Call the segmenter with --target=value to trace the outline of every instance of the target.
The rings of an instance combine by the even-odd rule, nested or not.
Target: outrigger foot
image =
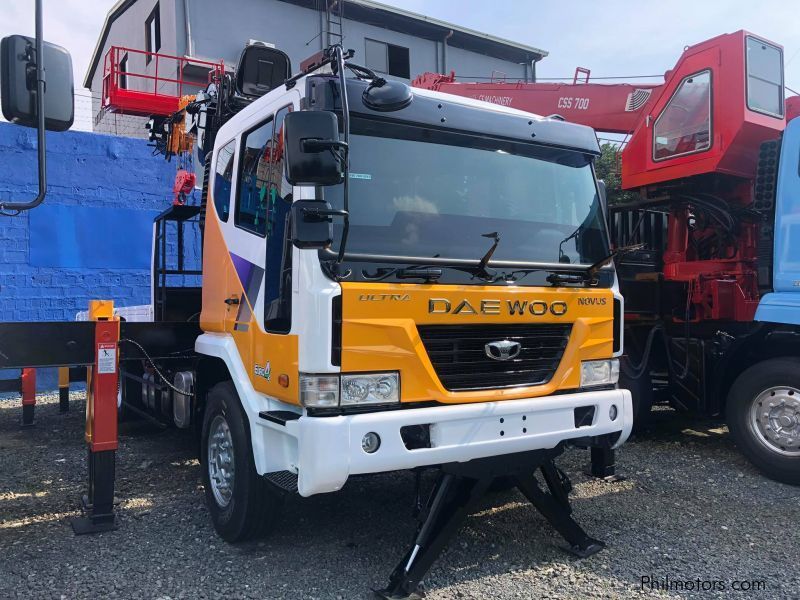
[[[415,591],[405,596],[403,592],[393,593],[388,588],[384,590],[373,590],[375,597],[384,600],[423,600],[425,596],[424,592],[419,591]]]
[[[497,477],[511,477],[522,493],[566,540],[565,550],[580,557],[587,557],[598,552],[605,546],[603,542],[588,536],[572,517],[568,496],[571,485],[566,475],[556,467],[553,461],[564,449],[559,448],[552,450],[540,450],[476,460],[465,463],[455,463],[442,466],[434,486],[420,515],[419,522],[413,543],[392,573],[387,588],[374,591],[376,597],[388,600],[405,600],[421,598],[425,595],[418,589],[422,579],[491,484]],[[539,468],[548,491],[544,492],[534,474]]]
[[[592,447],[590,450],[590,462],[585,471],[586,475],[607,483],[614,483],[625,480],[625,477],[616,473],[615,454],[615,450],[608,447]]]

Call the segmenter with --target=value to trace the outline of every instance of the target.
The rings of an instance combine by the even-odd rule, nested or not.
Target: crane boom
[[[496,81],[486,82],[461,82],[456,80],[455,72],[445,75],[427,72],[415,79],[414,86],[475,99],[544,115],[558,115],[569,121],[589,126],[597,130],[612,133],[632,133],[651,100],[664,84],[631,84],[627,83],[605,84],[588,82],[589,71],[579,68],[572,83],[536,83]],[[578,80],[581,73],[586,77],[585,81]]]
[[[472,98],[543,115],[560,117],[604,132],[631,134],[622,156],[622,186],[627,189],[638,189],[655,185],[663,185],[690,177],[712,174],[749,179],[755,176],[757,153],[753,151],[761,142],[778,137],[785,127],[787,119],[800,113],[800,99],[784,100],[782,48],[744,30],[718,36],[685,48],[674,67],[664,74],[664,82],[657,84],[606,84],[590,82],[588,69],[577,69],[572,83],[533,83],[498,80],[487,82],[459,82],[453,72],[448,75],[425,73],[413,81],[415,86]]]

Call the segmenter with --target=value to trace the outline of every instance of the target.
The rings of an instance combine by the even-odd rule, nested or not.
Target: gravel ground
[[[116,532],[74,538],[67,519],[78,514],[76,507],[85,484],[85,447],[82,438],[84,395],[74,391],[69,415],[59,415],[56,396],[40,395],[35,428],[19,430],[20,404],[17,399],[0,400],[0,598],[368,598],[370,588],[383,586],[411,536],[412,476],[403,473],[352,480],[342,492],[305,499],[291,497],[278,530],[265,540],[232,547],[216,537],[205,509],[198,463],[191,438],[175,431],[159,431],[143,423],[123,424],[117,469],[120,527]],[[608,549],[588,559],[575,560],[553,546],[560,538],[516,492],[489,495],[427,576],[428,598],[632,598],[649,597],[800,598],[798,531],[800,491],[762,478],[736,451],[725,430],[662,409],[648,435],[628,443],[618,455],[618,470],[628,478],[612,485],[587,479],[581,472],[587,453],[572,450],[559,460],[574,482],[573,502],[577,519],[590,534],[607,542]],[[716,591],[693,593],[642,589],[642,578],[719,582]],[[733,582],[765,582],[766,591],[733,592]]]

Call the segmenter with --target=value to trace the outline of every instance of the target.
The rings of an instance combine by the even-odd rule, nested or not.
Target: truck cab
[[[781,140],[776,140],[763,149],[774,154],[772,171],[776,174],[775,199],[774,205],[775,215],[774,242],[772,273],[772,291],[761,297],[755,316],[755,321],[800,326],[800,262],[797,255],[798,241],[800,237],[800,119],[796,118],[788,123]]]
[[[276,87],[233,115],[216,131],[207,169],[201,328],[195,351],[223,366],[227,375],[196,400],[202,405],[202,461],[208,501],[217,530],[229,541],[243,538],[277,509],[263,500],[262,481],[306,496],[340,490],[351,476],[455,463],[577,444],[587,447],[617,447],[628,437],[633,417],[629,392],[615,388],[622,345],[622,300],[611,260],[601,191],[592,167],[599,150],[594,132],[589,128],[460,97],[416,89],[355,70],[348,78],[322,70],[303,73]],[[203,380],[202,362],[195,376]]]

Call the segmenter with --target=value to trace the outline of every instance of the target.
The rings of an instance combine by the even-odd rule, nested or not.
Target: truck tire
[[[727,399],[726,416],[731,435],[737,446],[749,461],[768,477],[784,483],[800,486],[800,358],[777,358],[764,361],[748,368],[734,381]]]
[[[202,429],[200,453],[206,500],[216,532],[227,542],[238,542],[263,535],[273,526],[280,512],[282,499],[257,473],[255,468],[248,421],[232,382],[227,381],[215,385],[208,394]]]
[[[645,429],[649,421],[654,398],[652,380],[649,372],[645,372],[639,377],[634,379],[627,375],[625,369],[621,369],[619,377],[618,386],[621,389],[626,389],[631,392],[633,413],[633,433],[639,433]]]

